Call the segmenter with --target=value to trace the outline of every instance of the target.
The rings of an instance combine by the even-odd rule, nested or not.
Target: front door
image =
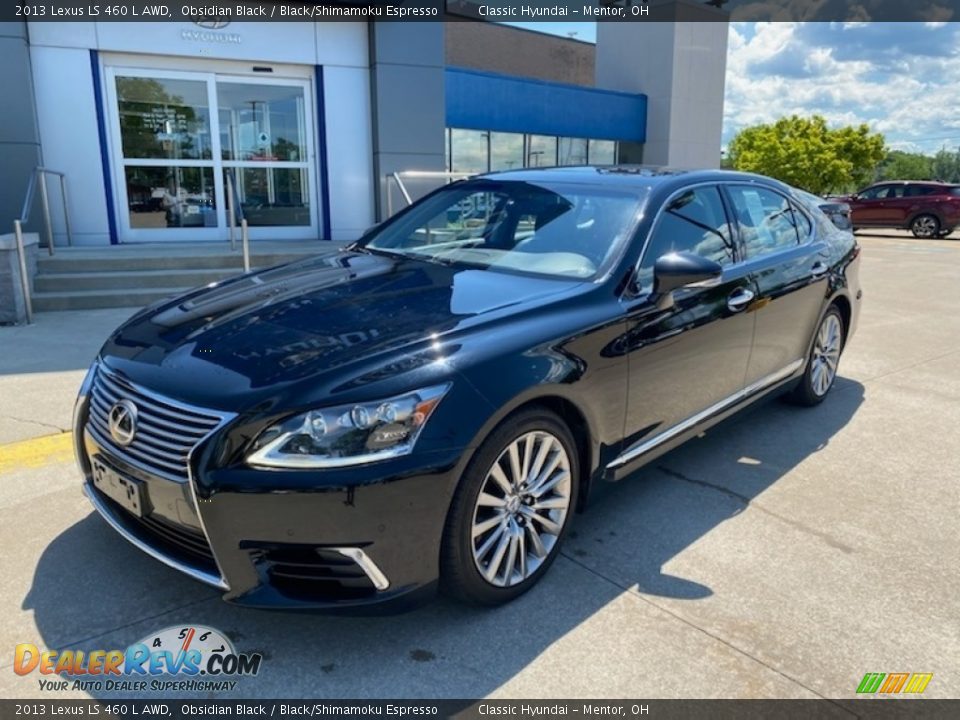
[[[252,239],[296,239],[317,237],[318,223],[312,88],[308,80],[250,77],[221,74],[111,67],[106,70],[107,99],[111,117],[118,228],[122,242],[189,240],[223,241],[229,237],[227,209],[231,199],[238,216],[246,217]]]
[[[685,190],[669,201],[654,226],[636,277],[642,295],[628,311],[627,343],[629,376],[624,454],[632,459],[642,457],[645,448],[654,446],[695,416],[725,402],[742,390],[753,338],[754,316],[746,311],[751,300],[749,275],[740,263],[732,229],[717,187],[711,185]],[[719,284],[713,287],[684,289],[673,292],[673,306],[661,310],[648,293],[652,288],[654,263],[662,254],[684,251],[698,254],[720,263],[725,271]]]
[[[850,202],[852,215],[853,225],[857,227],[864,226],[881,226],[888,222],[889,210],[887,206],[888,198],[893,186],[887,185],[882,185],[868,188],[858,195],[856,199]]]

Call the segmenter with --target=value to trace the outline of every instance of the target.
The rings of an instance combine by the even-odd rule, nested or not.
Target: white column
[[[614,22],[597,22],[596,86],[600,88],[646,94],[648,98],[647,137],[643,153],[643,163],[683,168],[719,167],[728,35],[727,13],[691,0],[654,0],[650,4],[652,21]],[[711,20],[695,22],[690,19]]]

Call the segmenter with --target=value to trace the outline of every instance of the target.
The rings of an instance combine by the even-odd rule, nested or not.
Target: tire
[[[910,230],[916,238],[925,239],[935,238],[940,234],[941,228],[940,222],[938,218],[931,214],[922,214],[912,220],[910,226]]]
[[[443,534],[440,559],[441,589],[448,595],[471,603],[490,606],[501,605],[520,596],[536,584],[556,558],[571,521],[577,499],[580,467],[575,443],[569,428],[558,416],[546,409],[536,407],[520,411],[503,422],[484,440],[465,470],[453,499]],[[516,493],[511,480],[518,474],[526,479],[525,487],[530,493]],[[540,477],[531,471],[540,463]],[[540,502],[549,503],[549,507],[535,507]],[[516,458],[511,457],[511,449],[516,449]]]
[[[800,381],[788,398],[796,404],[811,407],[819,404],[825,399],[835,382],[839,360],[844,346],[845,332],[843,317],[836,305],[831,305],[821,320],[813,340],[805,371]]]

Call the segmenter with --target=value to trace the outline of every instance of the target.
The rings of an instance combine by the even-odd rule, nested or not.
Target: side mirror
[[[719,284],[723,271],[722,267],[719,263],[689,252],[668,253],[656,259],[654,267],[654,294],[659,295],[665,295],[674,290],[687,287],[710,287]]]

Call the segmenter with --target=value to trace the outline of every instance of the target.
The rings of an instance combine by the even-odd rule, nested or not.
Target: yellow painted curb
[[[72,432],[66,432],[3,445],[0,445],[0,474],[24,468],[37,468],[52,463],[71,460],[73,456],[73,437]]]

